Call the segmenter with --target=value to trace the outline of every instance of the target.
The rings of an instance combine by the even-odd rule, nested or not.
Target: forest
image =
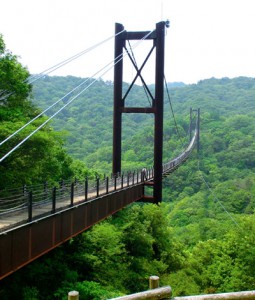
[[[51,299],[66,299],[68,291],[79,290],[80,299],[107,299],[148,289],[148,279],[150,275],[159,275],[161,285],[171,285],[174,296],[253,290],[255,285],[255,225],[254,221],[255,187],[255,78],[239,77],[234,78],[210,78],[191,85],[168,83],[165,93],[164,114],[164,161],[168,160],[178,155],[189,140],[189,118],[190,108],[201,110],[201,125],[200,148],[178,169],[163,180],[163,201],[160,205],[137,203],[131,205],[9,276],[0,282],[0,296],[4,299],[44,300]],[[113,85],[110,81],[98,80],[95,84],[13,153],[0,163],[0,193],[6,192],[7,187],[41,183],[45,181],[56,183],[63,179],[82,178],[111,173],[112,142]],[[76,86],[83,82],[85,78],[50,76],[46,75],[32,85],[28,83],[29,73],[12,52],[6,49],[3,39],[0,35],[0,135],[1,141],[58,100],[61,107],[71,98],[65,95]],[[129,114],[123,117],[122,170],[130,170],[153,165],[153,115]],[[1,157],[20,141],[57,111],[59,107],[53,107],[0,148]],[[147,106],[151,104],[142,86],[135,85],[126,103],[131,106]],[[129,87],[126,82],[123,86],[124,91]],[[153,94],[154,88],[152,84],[150,88]]]

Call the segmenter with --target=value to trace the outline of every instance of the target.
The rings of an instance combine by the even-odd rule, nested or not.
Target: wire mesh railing
[[[61,181],[58,186],[50,187],[46,184],[33,186],[25,186],[20,189],[13,190],[16,194],[0,198],[0,231],[9,224],[19,224],[22,222],[30,222],[36,218],[46,215],[55,213],[67,208],[85,201],[90,201],[100,196],[106,195],[137,184],[141,184],[147,177],[149,180],[149,175],[143,176],[142,174],[143,170],[137,170],[136,172],[124,174],[116,174],[116,176],[106,177],[102,179],[98,177],[94,180],[86,178],[85,180],[81,181],[76,180],[72,181]]]
[[[90,201],[100,196],[106,195],[110,193],[118,191],[124,188],[128,188],[138,184],[142,184],[146,181],[152,181],[154,177],[154,168],[143,168],[143,169],[125,173],[119,173],[114,176],[101,178],[97,177],[93,180],[87,178],[83,181],[73,180],[63,180],[56,186],[52,187],[47,184],[24,186],[22,188],[9,190],[9,196],[1,196],[7,194],[7,190],[2,193],[0,191],[0,231],[7,224],[9,219],[11,224],[19,223],[22,221],[26,221],[31,222],[33,219],[46,214],[51,214],[85,201]],[[197,135],[197,131],[195,131],[194,136],[191,140],[187,148],[177,157],[162,165],[162,175],[170,173],[182,164],[190,155],[196,143]],[[8,220],[5,222],[1,222],[4,220]]]

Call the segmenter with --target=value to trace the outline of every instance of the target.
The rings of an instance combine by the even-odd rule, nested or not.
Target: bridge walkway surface
[[[0,218],[0,279],[4,278],[18,269],[58,246],[102,220],[122,209],[133,202],[142,201],[157,203],[153,197],[149,197],[145,195],[145,185],[153,185],[154,169],[147,169],[136,172],[129,173],[125,176],[116,176],[110,179],[106,178],[101,183],[99,179],[91,185],[87,182],[76,182],[68,185],[64,184],[58,189],[55,188],[50,192],[43,189],[33,196],[33,192],[28,192],[23,198],[18,196],[19,205],[12,208],[10,207],[1,213]],[[196,131],[188,146],[180,155],[162,166],[162,176],[167,176],[182,164],[189,157],[195,145],[197,136]],[[16,203],[13,199],[11,203]]]

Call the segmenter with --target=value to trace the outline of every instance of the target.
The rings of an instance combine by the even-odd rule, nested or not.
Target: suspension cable
[[[80,87],[86,82],[90,79],[90,78],[84,81],[62,97],[58,100],[43,111],[35,117],[20,128],[4,140],[0,142],[0,146],[9,140],[25,128],[41,116],[45,113],[50,109],[52,108],[62,100],[63,100],[73,92]]]
[[[68,105],[72,102],[79,96],[87,89],[98,80],[96,79],[85,88],[70,100],[56,112],[51,116],[44,122],[39,126],[31,133],[13,148],[5,155],[0,159],[0,163],[1,162],[6,158],[13,152],[18,148],[33,135],[45,125],[59,113]],[[54,106],[61,100],[63,99],[68,95],[74,90],[83,85],[88,81],[92,79],[92,77],[88,78],[78,86],[70,92],[68,93],[63,97],[57,101],[52,105],[45,110],[44,112],[45,112]],[[32,120],[26,124],[18,130],[11,136],[7,139],[0,144],[2,144],[10,138],[12,137],[27,126],[33,121],[39,117],[39,115],[42,115],[42,113],[40,114]],[[91,76],[94,76],[101,72],[104,68],[108,66],[110,64],[108,64],[103,68],[98,71],[98,72]],[[105,74],[106,72],[101,75],[101,76]],[[110,65],[112,63],[111,61]]]
[[[174,112],[171,99],[169,91],[167,84],[166,78],[164,74],[164,79],[167,95],[169,102],[169,103],[171,110],[174,121],[176,132],[181,143],[182,143],[182,147],[183,145],[182,137],[181,137],[177,123]]]
[[[109,37],[102,41],[84,50],[57,64],[45,70],[38,74],[34,75],[28,79],[28,80],[30,84],[36,81],[46,75],[49,74],[65,65],[72,61],[89,52],[100,46],[106,42],[117,36],[125,31],[126,30],[123,30],[114,35]],[[32,78],[37,77],[34,79]]]
[[[75,59],[94,49],[107,41],[123,32],[124,30],[115,35],[110,37],[99,43],[89,48],[88,48],[64,61],[44,71],[37,75],[33,76],[32,77],[32,78],[40,75],[40,77],[34,79],[33,81],[29,82],[29,84],[30,84],[36,81],[46,75],[61,67]],[[72,90],[54,103],[35,117],[34,118],[19,129],[4,140],[0,142],[0,146],[6,142],[33,122],[61,101],[68,96],[77,89],[88,81],[91,77],[90,77]],[[93,76],[97,75],[97,73],[95,73]],[[6,96],[8,97],[11,95],[9,94]]]
[[[117,36],[125,31],[124,29],[116,34],[82,51],[74,55],[55,65],[43,71],[38,74],[30,76],[30,77],[23,81],[23,83],[26,83],[31,84],[56,70],[62,67],[76,59],[85,54],[91,51],[100,46],[106,42]],[[16,92],[11,92],[6,95],[0,98],[1,101],[3,101],[15,93]]]
[[[37,132],[52,119],[66,107],[76,99],[91,86],[99,79],[95,78],[91,83],[75,96],[70,100],[62,107],[44,122],[39,126],[25,138],[14,147],[0,159],[0,163],[1,162],[5,159],[31,137]],[[87,81],[93,78],[91,77],[95,76],[106,68],[107,68],[99,77],[103,76],[104,75],[111,70],[114,66],[115,65],[121,61],[127,54],[122,54],[120,55],[97,72],[88,79],[87,80]],[[134,47],[137,47],[146,37],[150,35],[152,31],[147,34],[140,40],[138,41]],[[114,63],[111,67],[107,67],[113,63]]]

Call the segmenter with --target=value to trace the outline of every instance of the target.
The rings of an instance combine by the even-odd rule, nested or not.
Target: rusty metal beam
[[[153,107],[125,107],[121,108],[121,110],[123,113],[155,113],[155,108]]]
[[[29,263],[63,243],[73,237],[84,231],[95,224],[118,211],[128,205],[143,198],[144,192],[144,185],[141,183],[94,199],[89,201],[85,201],[79,204],[75,205],[57,213],[43,218],[37,219],[30,223],[25,224],[0,234],[0,280]]]
[[[123,51],[125,40],[120,32],[122,32],[124,29],[123,25],[116,23],[115,26],[115,35],[116,33],[115,42],[115,51],[114,55],[115,59],[114,72],[114,101],[113,124],[113,174],[116,174],[121,171],[121,148],[122,126],[122,114],[120,109],[123,105],[122,96],[122,92],[123,70]]]
[[[126,32],[125,39],[128,40],[140,40],[145,38],[143,37],[147,36],[146,37],[145,39],[148,40],[154,39],[156,38],[156,34],[155,31],[154,31],[150,33],[150,31],[139,31],[141,32],[137,31],[139,32]]]
[[[163,120],[164,80],[164,48],[165,26],[165,22],[157,23],[156,28],[157,39],[155,40],[156,46],[156,74],[155,83],[156,81],[155,90],[155,108],[156,110],[155,115],[154,138],[154,187],[153,196],[157,203],[162,202],[162,179],[163,147]]]

